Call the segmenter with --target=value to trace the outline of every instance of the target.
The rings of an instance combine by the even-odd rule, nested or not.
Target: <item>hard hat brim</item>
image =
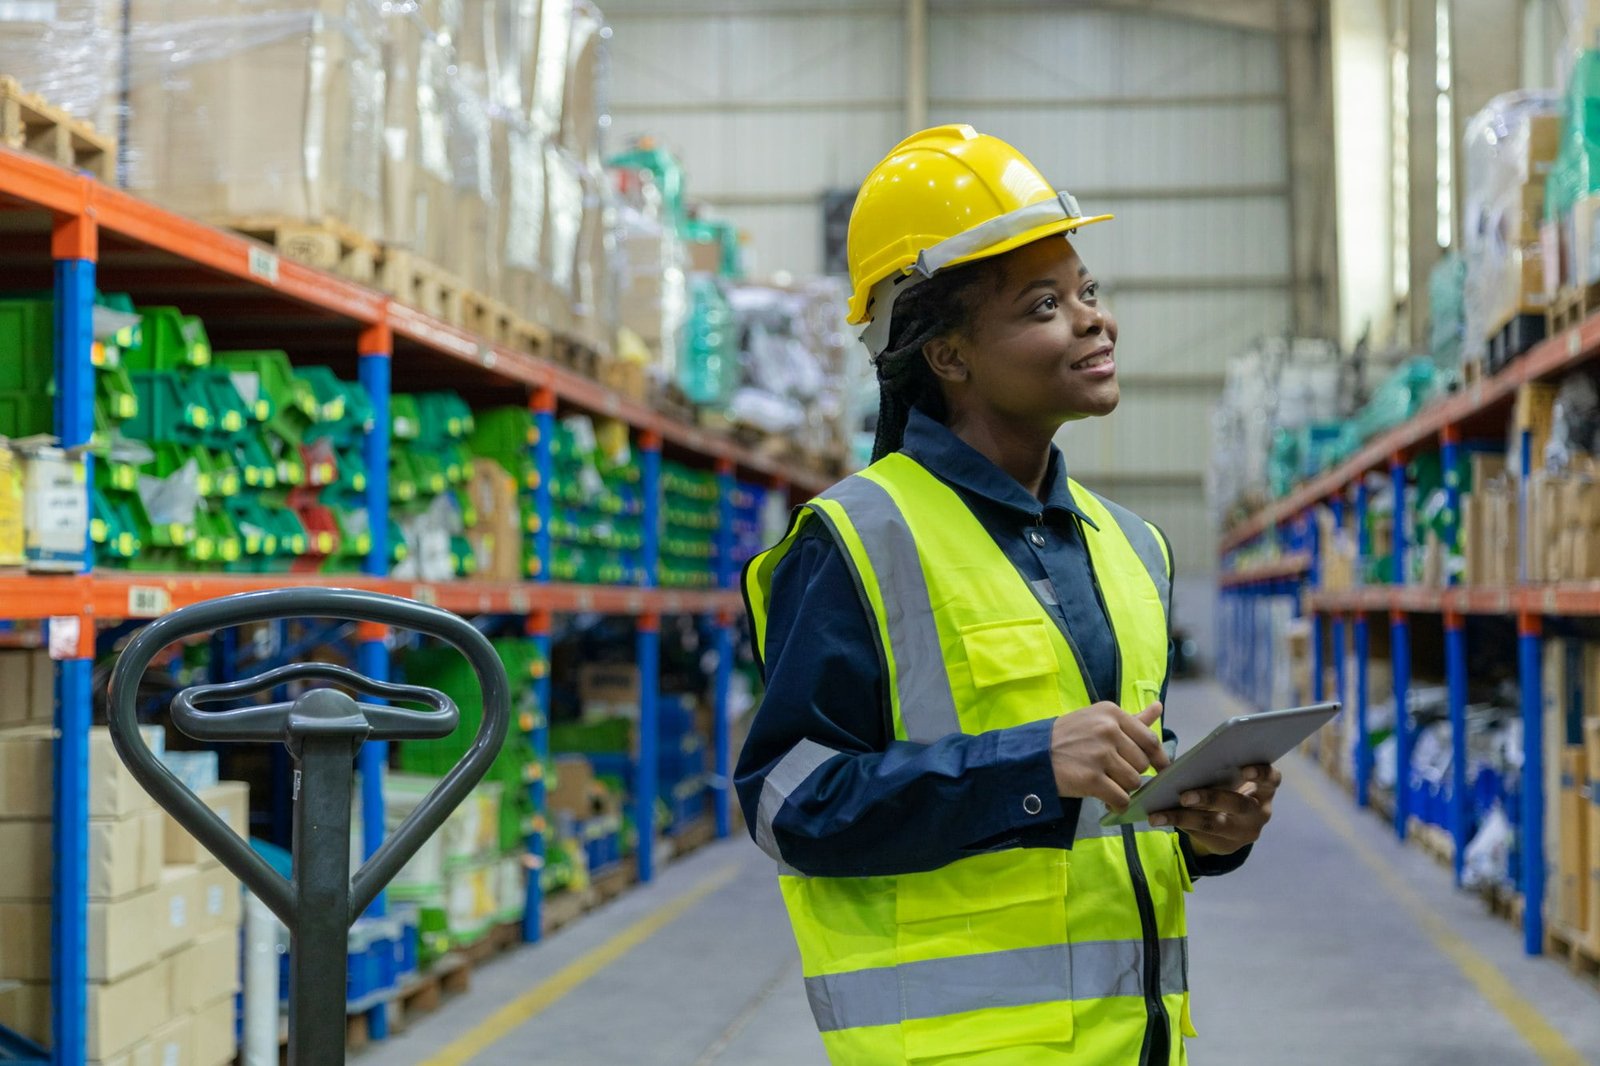
[[[1110,213],[1094,216],[1056,219],[1030,228],[1022,232],[997,241],[969,254],[953,258],[943,263],[930,275],[981,260],[1001,255],[1034,242],[1054,236],[1071,233],[1085,226],[1112,220],[1116,217]],[[879,278],[873,284],[855,294],[850,301],[848,322],[855,325],[862,325],[873,319],[872,292],[883,279]],[[899,273],[909,275],[917,272],[916,264],[901,269]],[[884,308],[882,312],[886,314],[892,309]]]

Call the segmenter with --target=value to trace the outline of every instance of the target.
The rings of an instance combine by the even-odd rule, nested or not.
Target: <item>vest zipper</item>
[[[1147,1013],[1147,1029],[1140,1056],[1140,1066],[1166,1066],[1149,1062],[1154,1040],[1155,1030],[1158,1026],[1166,1032],[1166,1054],[1170,1061],[1172,1041],[1170,1019],[1161,996],[1161,955],[1159,934],[1152,897],[1137,846],[1136,835],[1133,826],[1124,826],[1122,830],[1125,857],[1128,864],[1133,891],[1140,918],[1144,944],[1145,966],[1143,989]],[[1119,642],[1116,638],[1115,625],[1101,589],[1087,535],[1082,522],[1075,519],[1085,546],[1092,584],[1100,607],[1113,633],[1116,693],[1120,701],[1123,663]]]

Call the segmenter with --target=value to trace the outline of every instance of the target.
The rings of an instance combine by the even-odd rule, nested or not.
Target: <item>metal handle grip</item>
[[[347,589],[288,588],[240,594],[189,606],[150,623],[131,640],[116,662],[110,681],[109,721],[114,747],[135,778],[188,831],[270,907],[292,929],[297,927],[295,890],[163,765],[144,741],[138,728],[136,705],[139,682],[157,653],[174,641],[222,628],[287,618],[318,617],[372,622],[407,629],[444,640],[466,656],[478,676],[484,700],[482,723],[466,757],[452,769],[352,877],[349,921],[353,922],[487,772],[505,739],[510,717],[509,684],[502,663],[487,639],[460,616],[398,597]],[[381,696],[377,682],[362,678],[363,686]],[[194,717],[215,717],[194,711]]]
[[[292,743],[293,738],[285,733],[292,728],[293,701],[216,711],[199,711],[201,705],[226,702],[266,692],[286,683],[310,680],[331,682],[360,693],[397,701],[428,704],[432,709],[426,712],[367,703],[355,703],[364,725],[358,739],[438,739],[451,735],[459,724],[459,710],[449,697],[433,688],[378,681],[336,664],[315,662],[291,664],[239,681],[195,686],[180,691],[171,702],[171,716],[180,730],[192,738],[205,741],[271,742],[282,739]]]

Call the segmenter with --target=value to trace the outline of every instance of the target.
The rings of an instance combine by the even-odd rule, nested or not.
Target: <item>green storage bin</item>
[[[107,419],[122,422],[137,416],[139,410],[138,397],[127,369],[118,365],[100,369],[95,373],[97,406],[103,405]]]
[[[151,442],[173,442],[200,443],[209,435],[214,420],[204,391],[196,388],[192,379],[175,373],[154,371],[136,371],[129,374],[137,399],[137,412],[125,422],[124,431],[129,436]]]
[[[416,441],[423,433],[416,396],[409,394],[396,394],[391,396],[390,404],[391,418],[391,438],[396,441]]]
[[[0,301],[0,352],[6,353],[0,359],[0,393],[31,393],[38,397],[51,388],[54,376],[53,327],[54,303],[51,299],[37,300],[8,299]]]
[[[133,371],[169,371],[210,366],[212,360],[212,350],[202,322],[196,317],[184,315],[179,309],[172,307],[150,307],[141,309],[140,343],[123,351],[123,362]]]
[[[389,480],[389,498],[392,503],[409,503],[418,497],[420,487],[415,466],[415,456],[408,448],[397,448],[391,450]]]
[[[139,554],[142,544],[138,537],[137,525],[122,494],[109,494],[96,487],[91,489],[90,539],[95,546],[95,565],[122,565]]]
[[[233,447],[233,462],[240,472],[240,478],[246,490],[265,490],[274,488],[278,481],[277,464],[262,433],[247,433],[238,435]]]
[[[48,395],[38,392],[16,392],[0,392],[0,436],[19,438],[42,434],[50,434],[53,430],[53,406]]]
[[[220,368],[192,372],[191,376],[207,398],[207,404],[213,415],[212,440],[218,444],[230,444],[235,437],[257,421],[251,406],[247,405],[237,390],[229,373]]]

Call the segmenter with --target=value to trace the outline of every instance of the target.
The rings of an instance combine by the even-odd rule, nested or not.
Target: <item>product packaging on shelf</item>
[[[1548,297],[1540,232],[1544,211],[1545,186],[1559,146],[1559,95],[1546,91],[1524,90],[1497,96],[1468,121],[1464,135],[1466,171],[1462,249],[1465,266],[1464,293],[1464,358],[1482,359],[1490,339],[1520,314],[1542,317]]]
[[[380,199],[385,106],[382,9],[370,0],[135,0],[129,10],[126,181],[130,189],[178,211],[208,219],[233,220],[251,216],[321,223],[330,219],[369,236],[381,232],[383,217]]]

